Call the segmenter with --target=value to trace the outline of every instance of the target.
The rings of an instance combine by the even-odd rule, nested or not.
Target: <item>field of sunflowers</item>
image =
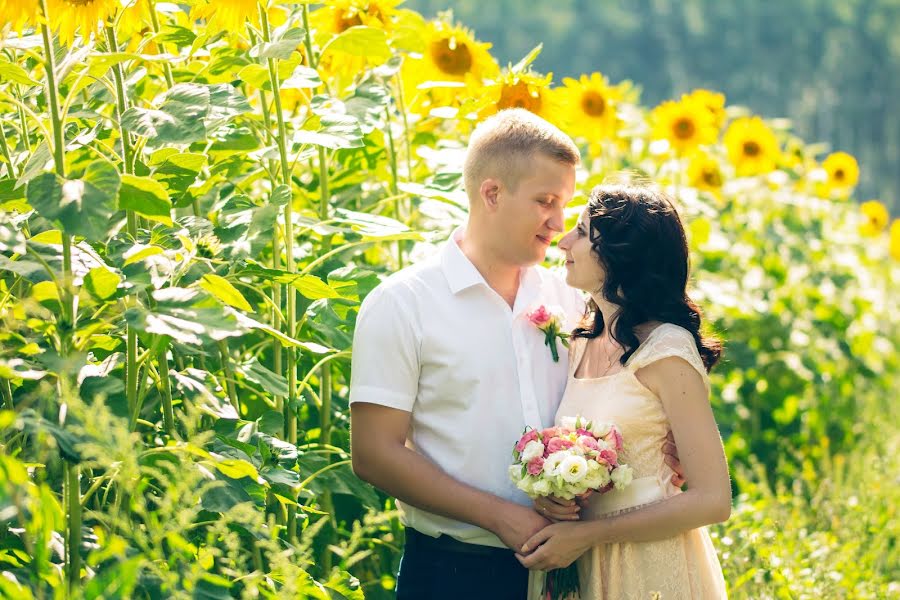
[[[698,90],[655,107],[645,107],[631,82],[610,82],[599,71],[559,82],[531,67],[541,45],[515,64],[499,65],[483,42],[447,13],[430,22],[396,0],[254,1],[0,0],[0,522],[0,598],[390,598],[404,534],[391,499],[355,478],[350,469],[347,403],[352,334],[360,301],[384,277],[430,253],[466,215],[460,168],[468,135],[481,118],[507,107],[523,107],[559,125],[579,143],[585,159],[570,217],[573,223],[591,186],[624,169],[640,172],[672,191],[690,231],[695,297],[726,344],[725,360],[713,373],[713,401],[733,473],[736,505],[731,520],[712,529],[733,598],[900,598],[898,380],[900,360],[900,225],[877,200],[854,198],[860,168],[853,156],[799,139],[789,122],[751,114],[714,91]],[[552,248],[547,264],[558,265],[560,254]]]

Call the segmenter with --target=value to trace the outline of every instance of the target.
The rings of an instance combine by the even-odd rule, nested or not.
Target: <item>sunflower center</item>
[[[722,176],[718,169],[709,167],[703,169],[701,178],[705,184],[714,187],[720,187],[722,184]]]
[[[470,71],[473,61],[471,52],[466,44],[458,42],[454,37],[433,41],[430,50],[432,58],[437,67],[444,73],[455,76],[459,76],[464,75]]]
[[[834,179],[838,181],[842,181],[846,178],[846,174],[844,170],[845,169],[839,168],[834,171]]]
[[[743,153],[745,156],[752,157],[758,156],[761,152],[760,145],[755,141],[745,141],[742,146]]]
[[[675,136],[679,139],[685,140],[690,139],[695,135],[696,127],[692,119],[686,118],[681,118],[675,121],[672,128]]]
[[[523,108],[531,112],[536,113],[540,111],[542,103],[540,93],[536,91],[532,92],[526,83],[521,81],[514,84],[504,84],[502,88],[500,98],[498,102],[498,109],[515,108]]]
[[[583,111],[587,114],[594,117],[601,117],[606,111],[606,100],[602,95],[594,91],[588,91],[583,94],[581,103]]]

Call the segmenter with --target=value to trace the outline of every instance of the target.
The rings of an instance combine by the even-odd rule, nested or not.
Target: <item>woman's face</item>
[[[597,255],[592,251],[592,246],[589,234],[589,223],[588,210],[586,207],[574,229],[566,233],[557,244],[565,253],[566,259],[566,281],[570,286],[595,294],[601,290],[605,280],[605,271],[602,266]]]

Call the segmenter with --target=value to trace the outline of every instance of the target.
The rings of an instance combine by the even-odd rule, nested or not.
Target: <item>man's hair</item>
[[[571,138],[555,126],[527,110],[515,108],[500,111],[478,125],[470,138],[463,170],[465,187],[470,199],[477,197],[479,187],[485,178],[491,176],[498,177],[511,191],[515,190],[527,167],[527,160],[536,155],[542,154],[561,163],[576,166],[580,161],[579,151]]]

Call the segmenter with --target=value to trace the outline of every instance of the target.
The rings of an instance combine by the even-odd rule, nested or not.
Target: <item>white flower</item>
[[[597,422],[591,424],[589,431],[597,437],[601,438],[606,436],[610,431],[612,427],[612,423],[601,422]]]
[[[567,483],[578,483],[584,478],[588,470],[587,462],[583,457],[575,455],[570,455],[562,461],[559,467],[560,474]]]
[[[565,428],[570,429],[576,429],[577,417],[566,416],[560,419],[560,425]]]
[[[550,483],[544,479],[540,479],[533,484],[532,489],[533,493],[538,496],[546,496],[550,495],[551,489]]]
[[[560,473],[559,469],[561,462],[571,455],[567,452],[562,450],[552,454],[544,460],[543,472],[550,477],[554,477]]]
[[[609,483],[610,477],[608,471],[602,468],[599,468],[594,470],[590,470],[582,482],[584,486],[590,489],[598,489],[603,487]]]
[[[606,450],[613,449],[613,446],[604,440],[602,439],[598,439],[597,442],[598,447],[600,451]]]
[[[512,481],[518,483],[522,478],[522,468],[520,464],[514,464],[509,467],[509,476]]]
[[[622,489],[629,485],[633,478],[633,470],[627,465],[621,465],[612,471],[611,477],[616,489]]]
[[[520,479],[517,483],[517,488],[524,492],[530,496],[533,495],[533,480],[529,475]]]
[[[527,463],[535,458],[543,456],[544,450],[545,450],[544,445],[539,441],[533,440],[528,442],[522,452],[520,460],[523,462]]]

